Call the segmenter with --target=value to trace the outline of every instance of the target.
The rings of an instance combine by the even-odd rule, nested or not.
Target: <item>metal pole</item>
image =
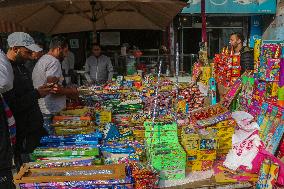
[[[93,38],[93,42],[96,43],[97,43],[97,29],[96,24],[97,20],[95,12],[96,0],[90,0],[90,4],[92,13],[92,20],[91,20],[93,24],[93,34],[94,32]]]

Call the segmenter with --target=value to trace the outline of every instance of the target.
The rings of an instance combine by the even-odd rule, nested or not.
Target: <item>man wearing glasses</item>
[[[39,144],[40,138],[46,134],[46,133],[43,127],[43,119],[38,103],[38,99],[45,96],[50,93],[50,89],[45,85],[41,86],[37,89],[34,88],[31,77],[29,72],[24,65],[26,61],[32,58],[31,56],[33,52],[38,52],[42,50],[38,45],[36,45],[33,39],[29,34],[22,32],[14,32],[8,36],[7,40],[9,48],[7,53],[7,57],[12,67],[14,76],[13,85],[13,89],[3,94],[4,98],[7,102],[11,109],[14,115],[16,123],[16,130],[15,163],[18,170],[23,163],[30,161],[30,155],[33,151]]]
[[[95,43],[92,48],[92,55],[88,58],[87,58],[85,66],[85,71],[90,74],[90,77],[93,83],[96,84],[103,84],[112,79],[113,75],[113,66],[112,66],[110,58],[106,56],[101,54],[101,47],[99,44]]]

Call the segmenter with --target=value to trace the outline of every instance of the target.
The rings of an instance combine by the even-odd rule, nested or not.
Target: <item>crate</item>
[[[125,164],[110,165],[92,166],[80,166],[66,167],[44,168],[30,168],[25,163],[16,176],[14,176],[14,181],[16,184],[33,183],[45,183],[54,182],[52,183],[61,182],[74,182],[98,180],[124,179],[125,179],[126,175],[126,171]],[[107,174],[103,172],[99,172],[101,170],[108,170],[111,174]],[[67,172],[73,172],[74,174],[70,174],[69,176],[65,174]],[[90,174],[88,175],[81,174],[85,172],[90,172]],[[91,173],[97,171],[98,171],[97,175],[96,173],[91,174]]]

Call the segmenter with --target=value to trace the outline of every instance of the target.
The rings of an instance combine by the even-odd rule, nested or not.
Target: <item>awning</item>
[[[28,31],[28,29],[20,25],[18,25],[14,23],[1,20],[0,23],[0,32],[4,33],[19,32],[24,32]]]

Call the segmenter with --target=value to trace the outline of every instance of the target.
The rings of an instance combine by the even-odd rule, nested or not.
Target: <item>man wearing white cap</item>
[[[12,65],[14,77],[13,85],[13,89],[9,92],[4,94],[4,98],[5,98],[14,114],[16,122],[16,130],[17,128],[16,137],[15,162],[18,169],[19,169],[21,165],[29,160],[29,154],[39,145],[40,139],[42,136],[46,135],[45,129],[43,127],[43,119],[38,103],[38,99],[44,97],[49,94],[51,89],[45,85],[41,86],[36,89],[34,87],[29,73],[24,64],[27,60],[31,59],[32,52],[38,52],[42,50],[38,45],[36,45],[33,39],[29,34],[22,32],[14,32],[8,36],[7,42],[8,42],[9,49],[7,53],[7,57]]]

